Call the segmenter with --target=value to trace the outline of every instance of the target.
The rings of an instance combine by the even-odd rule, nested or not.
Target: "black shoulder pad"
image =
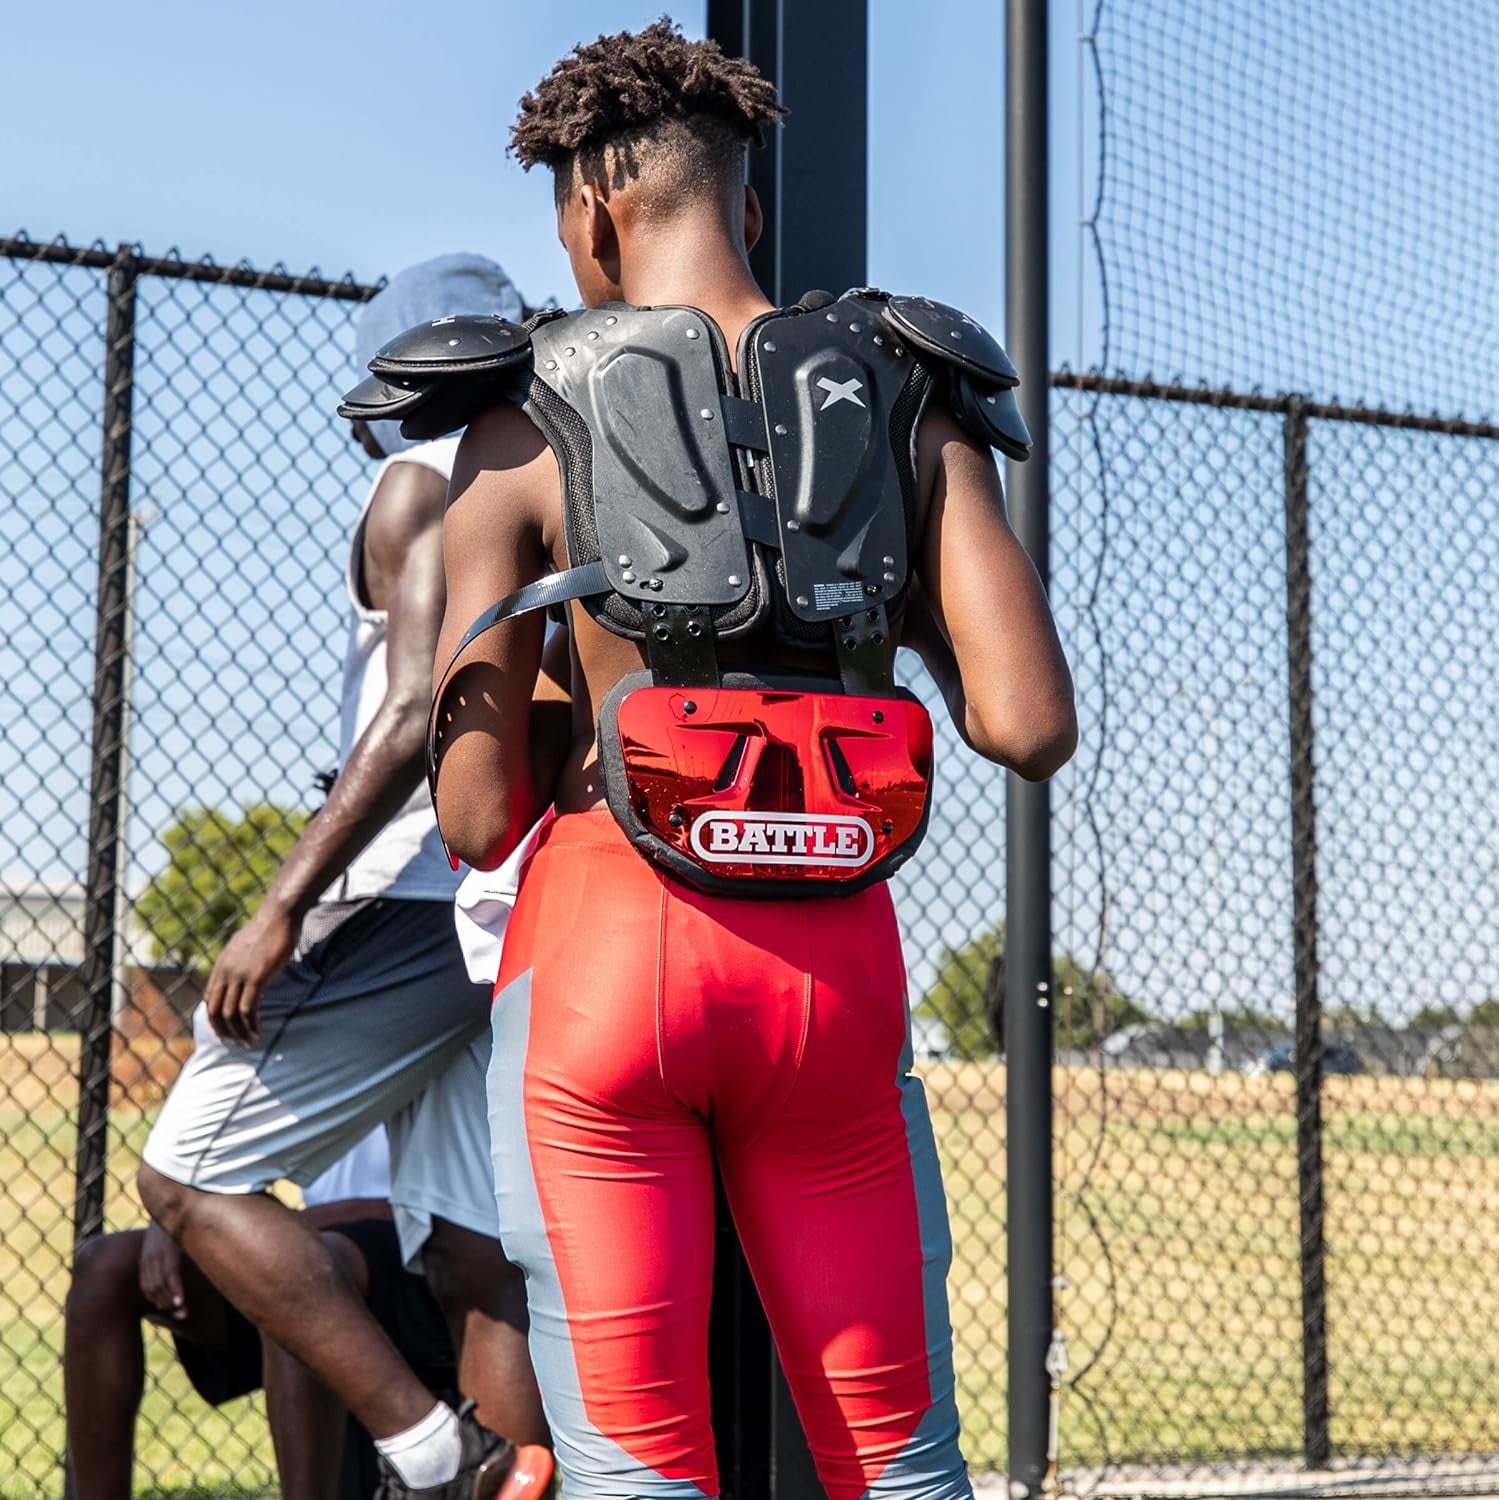
[[[915,351],[941,363],[957,367],[984,384],[1010,388],[1019,384],[1019,373],[999,343],[982,326],[953,307],[922,297],[894,296],[887,301],[882,314],[894,333],[908,342]]]
[[[1013,388],[982,385],[962,372],[954,371],[944,385],[950,407],[959,426],[972,437],[997,449],[1013,460],[1024,461],[1030,456],[1031,440]]]
[[[346,394],[337,409],[339,416],[352,420],[400,420],[419,408],[431,395],[431,388],[399,384],[371,375]]]
[[[527,328],[499,317],[480,315],[457,315],[443,318],[409,329],[381,348],[368,366],[378,376],[430,378],[442,375],[496,371],[515,365],[528,358],[531,336]]]
[[[369,364],[373,374],[346,395],[338,410],[345,419],[400,420],[403,436],[420,442],[440,437],[466,426],[479,412],[505,399],[516,399],[514,379],[530,367],[531,339],[530,330],[501,318],[477,314],[442,318],[406,331],[383,347]]]

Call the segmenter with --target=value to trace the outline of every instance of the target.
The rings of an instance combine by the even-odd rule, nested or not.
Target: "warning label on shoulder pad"
[[[815,608],[820,611],[828,611],[862,605],[864,601],[864,591],[862,585],[856,582],[839,581],[832,583],[816,583],[813,590]]]

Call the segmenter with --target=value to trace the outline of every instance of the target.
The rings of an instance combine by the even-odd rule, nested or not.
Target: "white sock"
[[[374,1444],[377,1451],[395,1470],[403,1483],[413,1489],[423,1489],[447,1483],[457,1475],[461,1460],[461,1431],[456,1414],[445,1403],[438,1403],[428,1415],[415,1425],[384,1439],[375,1439]]]

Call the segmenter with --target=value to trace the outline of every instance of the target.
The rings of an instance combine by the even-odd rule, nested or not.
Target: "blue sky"
[[[47,121],[25,149],[0,155],[0,223],[41,238],[138,242],[148,249],[373,278],[439,251],[475,248],[502,260],[530,299],[571,296],[545,176],[524,174],[504,153],[517,97],[576,41],[655,18],[662,0],[572,0],[540,7],[453,0],[422,6],[269,5],[251,13],[163,0],[128,14],[116,6],[30,7],[13,19],[0,65],[0,93],[13,117]],[[173,430],[185,427],[175,390],[208,386],[217,365],[250,379],[242,353],[219,342],[179,360],[171,338],[186,291],[151,282],[143,290],[135,500],[157,513],[142,542],[131,795],[133,884],[159,862],[159,832],[172,807],[194,797],[235,799],[258,787],[285,801],[304,800],[309,765],[329,760],[318,679],[336,671],[337,601],[284,579],[304,572],[306,556],[276,552],[289,525],[328,554],[331,572],[361,479],[353,456],[317,437],[347,322],[328,309],[328,346],[277,405],[274,421],[317,454],[315,471],[298,476],[319,494],[348,497],[310,518],[259,473],[259,456],[234,434],[231,461],[202,443],[173,462]],[[1000,0],[958,0],[928,8],[877,0],[870,13],[870,281],[949,300],[1003,330],[1003,6]],[[79,769],[85,743],[89,473],[66,473],[70,461],[32,464],[53,512],[11,520],[11,556],[28,570],[14,593],[28,617],[3,651],[16,697],[28,672],[73,680],[73,710],[18,719],[9,750],[12,839]],[[37,348],[30,404],[16,423],[24,466],[29,423],[70,390],[49,450],[68,454],[67,423],[87,431],[98,395],[89,353],[63,363]],[[965,869],[961,903],[931,903],[937,925],[957,941],[997,912],[1002,828],[992,819],[952,857]],[[249,554],[228,535],[205,547],[202,535],[218,526],[210,495],[248,489],[277,519]],[[41,820],[23,858],[57,876],[73,864],[81,831],[67,815]],[[280,683],[290,651],[273,677],[252,667],[289,618],[300,618],[319,652]],[[1058,138],[1075,142],[1072,30],[1057,21]],[[1055,204],[1061,257],[1076,255],[1075,193],[1061,191]],[[246,751],[263,739],[261,702],[286,728],[261,754]],[[701,4],[671,9],[690,35],[702,32]],[[206,430],[213,418],[198,395],[190,429]],[[209,585],[198,598],[182,574]]]
[[[703,6],[654,0],[551,0],[545,5],[475,0],[351,6],[324,0],[230,8],[164,0],[128,7],[88,0],[81,4],[17,7],[0,54],[0,91],[10,119],[27,121],[26,148],[0,152],[0,222],[44,238],[137,240],[153,252],[165,249],[372,277],[445,250],[476,248],[500,259],[530,297],[567,296],[566,265],[554,240],[548,183],[523,173],[504,153],[517,98],[575,41],[649,21],[666,9],[692,34],[702,33]],[[945,297],[996,326],[1002,321],[1002,0],[950,0],[927,6],[876,0],[871,10],[871,275],[875,282]],[[1056,87],[1071,90],[1073,29],[1058,7]],[[1071,104],[1058,97],[1059,124]]]
[[[1471,296],[1499,179],[1499,133],[1457,128],[1454,104],[1413,111],[1440,78],[1458,101],[1494,59],[1494,31],[1367,29],[1354,52],[1332,19],[1298,30],[1299,0],[1268,0],[1265,12],[1141,0],[1107,8],[1101,32],[1112,124],[1101,232],[1114,295],[1110,369],[1483,412],[1496,385],[1491,307]],[[503,153],[516,98],[574,41],[655,18],[661,2],[554,0],[550,5],[269,3],[252,11],[160,0],[134,9],[91,3],[17,8],[0,55],[0,100],[24,129],[0,155],[0,228],[372,277],[443,250],[476,249],[501,259],[530,298],[570,295],[546,180],[524,175]],[[1169,1010],[1191,1008],[1214,969],[1231,971],[1226,999],[1285,1012],[1289,1002],[1279,419],[1116,406],[1095,433],[1083,403],[1055,403],[1053,596],[1079,679],[1084,749],[1056,786],[1058,939],[1090,958],[1097,945],[1127,991]],[[258,790],[296,801],[333,754],[330,692],[340,645],[338,554],[364,479],[328,407],[347,369],[348,317],[329,307],[308,315],[318,340],[256,432],[244,396],[293,311],[248,299],[232,320],[199,289],[143,286],[136,501],[158,512],[142,544],[131,843],[136,874],[160,861],[159,834],[175,805]],[[1426,677],[1472,688],[1497,636],[1477,615],[1421,606],[1430,637],[1414,652],[1403,615],[1405,578],[1461,577],[1468,600],[1494,597],[1494,543],[1473,497],[1493,493],[1488,452],[1359,432],[1314,435],[1313,492],[1327,945],[1334,1000],[1473,1000],[1499,986],[1498,953],[1432,978],[1424,932],[1466,952],[1494,890],[1493,813],[1471,797],[1449,760],[1483,716],[1458,717],[1430,751],[1417,737],[1447,711],[1422,697]],[[0,335],[11,364],[0,371],[0,496],[0,581],[15,623],[0,628],[0,874],[80,869],[97,457],[97,277],[0,266]],[[1003,332],[1003,0],[871,0],[869,280],[948,299]],[[1052,361],[1094,361],[1100,286],[1077,223],[1091,197],[1096,99],[1075,34],[1094,6],[1052,5]],[[903,887],[920,956],[987,924],[1001,907],[1001,778],[954,749],[944,757],[944,818]],[[1365,890],[1364,877],[1423,857],[1400,828],[1412,775],[1434,788],[1424,826],[1454,857],[1422,879],[1422,900]],[[318,643],[286,681],[263,670],[281,633]],[[1425,553],[1387,549],[1420,493]],[[238,393],[233,413],[215,412],[213,390],[226,378]],[[673,10],[689,33],[701,32],[702,8]],[[197,319],[218,341],[192,345]]]

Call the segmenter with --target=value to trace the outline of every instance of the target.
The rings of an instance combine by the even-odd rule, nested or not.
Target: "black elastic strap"
[[[706,606],[653,603],[644,606],[646,650],[653,682],[658,685],[705,687],[718,685],[720,680],[712,619]]]
[[[833,622],[835,646],[841,681],[845,692],[859,696],[890,696],[894,691],[893,663],[894,649],[889,640],[889,627],[885,608],[882,604],[871,608],[858,610]]]
[[[727,394],[720,398],[727,438],[732,445],[767,453],[769,449],[764,408],[758,402]]]
[[[736,493],[743,533],[747,539],[778,550],[782,547],[775,502],[771,498],[752,491],[738,489]]]
[[[505,621],[556,605],[610,591],[611,587],[602,560],[549,575],[524,586],[488,608],[472,622],[449,661],[433,694],[427,729],[427,772],[429,787],[435,797],[437,765],[436,756],[437,715],[448,681],[459,658],[472,642]]]

